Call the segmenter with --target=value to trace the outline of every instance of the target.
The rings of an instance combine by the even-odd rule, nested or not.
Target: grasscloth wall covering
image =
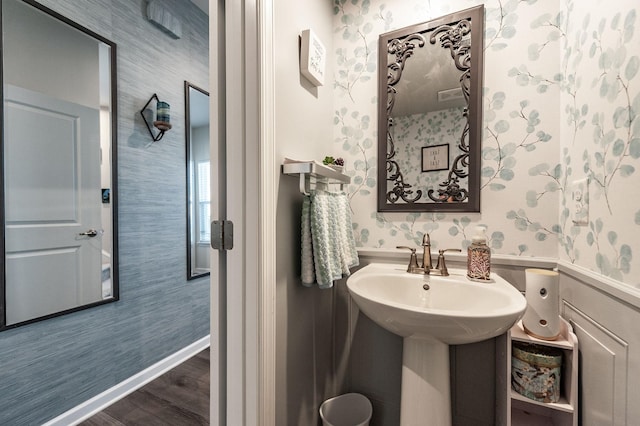
[[[482,3],[474,0],[434,1],[335,0],[334,5],[334,141],[331,154],[345,157],[348,173],[354,177],[349,188],[358,244],[363,247],[393,247],[397,245],[419,245],[423,233],[430,232],[434,248],[467,248],[475,225],[486,225],[493,252],[512,255],[560,258],[633,287],[640,287],[640,263],[634,257],[640,256],[640,189],[638,182],[640,147],[640,73],[640,37],[636,2],[624,0],[614,2],[563,0],[485,1],[484,127],[482,145],[481,213],[457,214],[376,213],[377,126],[377,42],[379,34]],[[573,198],[573,181],[589,178],[589,217],[587,226],[573,226],[571,212],[578,201]]]
[[[115,42],[118,50],[118,135],[120,258],[120,301],[0,333],[0,425],[39,425],[90,398],[208,334],[209,330],[209,280],[186,281],[184,119],[183,81],[188,80],[199,87],[208,88],[208,20],[206,15],[186,0],[168,0],[161,2],[182,21],[183,37],[175,41],[145,20],[143,0],[42,0],[43,4]],[[170,103],[173,129],[159,142],[153,145],[138,112],[153,93]]]

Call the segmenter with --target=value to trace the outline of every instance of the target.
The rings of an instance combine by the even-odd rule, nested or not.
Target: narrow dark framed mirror
[[[209,113],[209,93],[185,80],[184,84],[185,96],[185,112],[187,192],[187,276],[189,280],[208,275],[210,271],[210,225],[211,221],[210,202],[210,168],[211,164],[209,149],[210,122]]]
[[[382,34],[379,38],[378,148],[378,212],[480,212],[480,176],[481,154],[484,6],[480,5],[423,23]]]
[[[2,68],[2,162],[3,184],[1,189],[2,235],[2,265],[0,331],[118,300],[117,186],[116,143],[117,130],[116,77],[116,44],[52,10],[30,0],[1,0]]]

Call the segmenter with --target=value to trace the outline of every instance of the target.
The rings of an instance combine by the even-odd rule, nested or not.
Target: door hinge
[[[233,249],[233,222],[226,220],[216,220],[211,223],[211,248],[218,250],[229,250]]]

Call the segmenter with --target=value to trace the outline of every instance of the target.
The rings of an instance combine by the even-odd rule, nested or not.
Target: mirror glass
[[[482,108],[483,32],[483,5],[384,34],[379,39],[378,188],[378,211],[443,211],[480,212],[480,177]]]
[[[2,293],[0,329],[5,329],[108,302],[118,299],[115,157],[116,137],[115,69],[116,47],[113,43],[33,1],[2,0],[2,114],[3,176],[2,197],[3,231]]]
[[[186,128],[187,194],[187,278],[191,279],[209,274],[210,269],[210,225],[211,221],[210,202],[210,165],[209,140],[209,93],[185,81]]]

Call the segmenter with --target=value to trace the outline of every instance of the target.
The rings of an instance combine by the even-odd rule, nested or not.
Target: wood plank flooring
[[[80,426],[176,426],[209,425],[209,368],[210,352],[208,348],[119,401],[108,407],[103,411],[81,423]]]

